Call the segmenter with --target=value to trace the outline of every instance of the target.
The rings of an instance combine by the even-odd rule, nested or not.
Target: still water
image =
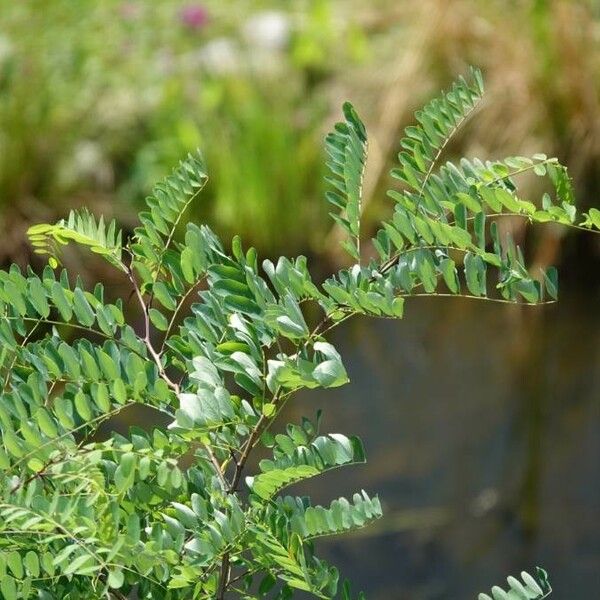
[[[560,303],[546,307],[510,307],[464,300],[427,299],[408,303],[404,321],[356,320],[340,327],[331,337],[344,358],[352,383],[328,392],[310,392],[297,397],[286,415],[291,422],[324,408],[323,430],[360,435],[367,449],[368,465],[341,469],[295,489],[295,493],[310,493],[320,504],[362,488],[381,497],[385,518],[356,535],[319,541],[320,554],[340,567],[371,599],[430,600],[473,598],[511,574],[540,565],[549,570],[557,599],[593,598],[600,587],[600,317],[598,297],[577,298],[564,294]]]

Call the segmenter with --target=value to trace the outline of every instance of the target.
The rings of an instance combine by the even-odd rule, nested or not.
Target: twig
[[[144,319],[144,336],[143,340],[147,348],[150,355],[156,364],[160,375],[170,388],[178,394],[180,390],[180,386],[171,380],[166,373],[159,354],[153,347],[150,337],[150,326],[149,309],[143,298],[140,288],[136,280],[131,267],[127,267],[127,275],[132,285],[141,307]]]
[[[222,468],[217,459],[212,449],[208,444],[204,444],[204,447],[216,471],[221,483],[223,490],[227,490],[228,486],[223,473]]]
[[[262,414],[253,430],[247,440],[239,459],[235,463],[235,470],[233,478],[228,490],[230,494],[235,493],[241,477],[243,469],[256,440],[259,438],[262,432],[261,430],[264,424],[268,419],[267,415]],[[274,397],[274,403],[277,401]]]
[[[164,348],[167,341],[170,335],[175,322],[177,316],[190,294],[204,281],[204,276],[195,282],[186,292],[180,301],[172,315],[165,333],[164,338],[159,351],[160,356],[164,352]]]

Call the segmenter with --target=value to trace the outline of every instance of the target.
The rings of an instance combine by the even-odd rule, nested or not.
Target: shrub
[[[408,128],[393,176],[404,185],[389,193],[395,204],[393,217],[383,223],[373,242],[375,256],[367,259],[360,246],[361,187],[367,152],[367,132],[350,104],[344,105],[344,119],[326,139],[332,215],[346,234],[343,245],[354,263],[318,285],[312,280],[305,257],[259,262],[255,251],[234,238],[228,250],[208,227],[187,223],[182,241],[175,241],[186,210],[207,181],[200,156],[190,156],[152,193],[132,238],[125,241],[115,222],[107,224],[84,211],[57,223],[33,226],[28,233],[36,251],[49,257],[42,275],[14,266],[0,273],[0,332],[4,389],[1,403],[0,590],[5,598],[123,598],[134,593],[140,598],[288,598],[298,589],[322,598],[352,598],[348,583],[339,584],[338,571],[314,554],[314,539],[362,527],[381,516],[380,500],[364,491],[322,507],[281,492],[290,485],[333,469],[366,460],[359,438],[319,431],[319,419],[292,424],[276,435],[272,430],[284,406],[300,388],[333,388],[349,381],[339,353],[327,340],[327,332],[355,314],[401,319],[407,297],[459,295],[475,299],[536,304],[554,301],[557,290],[556,270],[550,269],[536,278],[527,271],[521,250],[509,239],[501,241],[495,219],[508,214],[537,222],[552,222],[589,229],[600,227],[599,210],[578,218],[567,171],[555,160],[541,155],[485,163],[475,160],[437,166],[448,139],[475,108],[482,94],[481,75],[476,70],[417,114],[417,126]],[[101,283],[86,291],[81,280],[60,269],[62,247],[71,241],[102,257],[128,280],[143,315],[141,332],[125,321],[122,299],[110,302]],[[98,426],[137,403],[164,413],[171,425],[149,432],[133,426],[128,434],[98,440]],[[527,170],[548,178],[554,193],[545,195],[539,207],[519,197],[514,177]],[[511,597],[541,597],[550,591],[542,571],[536,579],[524,573],[522,583],[510,577]],[[255,453],[263,455],[255,474],[247,473],[248,458]],[[488,294],[489,270],[497,272],[496,295]],[[322,318],[311,321],[309,305],[320,309]],[[197,297],[182,322],[180,318],[192,297]],[[493,588],[494,598],[504,598],[501,588]]]

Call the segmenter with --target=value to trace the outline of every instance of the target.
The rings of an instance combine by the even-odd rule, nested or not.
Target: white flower
[[[256,14],[248,19],[243,26],[242,33],[244,38],[248,44],[267,50],[276,51],[284,49],[288,42],[290,37],[290,22],[288,17],[285,13],[278,11],[265,11]]]
[[[225,37],[216,38],[204,45],[197,54],[199,60],[209,72],[222,75],[235,73],[240,70],[241,59],[239,49],[232,39]]]

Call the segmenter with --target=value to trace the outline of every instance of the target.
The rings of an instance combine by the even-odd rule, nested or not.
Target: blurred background
[[[192,148],[203,148],[211,180],[192,216],[213,226],[225,239],[238,232],[264,255],[308,253],[317,278],[343,264],[323,199],[323,135],[339,115],[341,102],[351,99],[368,125],[370,152],[366,183],[365,236],[392,210],[385,191],[401,132],[412,120],[412,112],[473,63],[485,70],[487,100],[447,149],[447,159],[460,154],[485,158],[540,152],[558,156],[571,170],[581,206],[600,206],[600,3],[596,0],[297,0],[293,1],[207,0],[200,2],[173,0],[23,0],[0,2],[0,262],[24,262],[32,258],[23,233],[32,222],[57,220],[74,207],[85,205],[132,228],[146,192]],[[323,478],[305,489],[322,502],[360,487],[379,493],[387,512],[382,522],[358,536],[321,543],[321,551],[357,582],[371,600],[471,598],[509,573],[541,564],[551,572],[557,598],[589,598],[600,585],[600,251],[598,236],[568,233],[550,226],[527,230],[509,221],[514,237],[527,243],[533,265],[558,264],[562,277],[562,302],[546,308],[502,307],[466,301],[431,299],[407,304],[406,319],[393,325],[360,319],[341,327],[332,338],[346,358],[352,384],[333,393],[305,395],[289,408],[289,420],[325,408],[324,428],[362,435],[368,453],[369,465]],[[100,265],[71,256],[69,265],[91,281],[105,276]],[[539,195],[534,181],[521,181],[532,201]]]

